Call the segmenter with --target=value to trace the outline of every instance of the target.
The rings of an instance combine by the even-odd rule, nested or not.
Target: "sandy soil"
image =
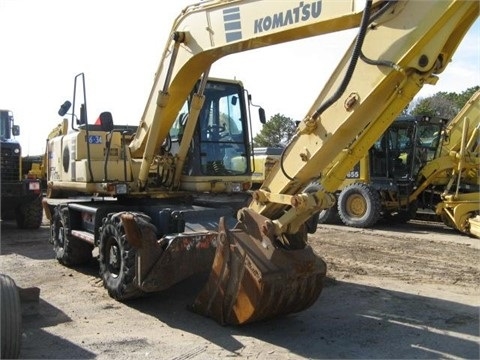
[[[372,230],[358,229],[329,225],[319,225],[317,233],[309,239],[312,245],[328,263],[328,279],[322,295],[312,307],[300,313],[268,321],[237,327],[223,327],[211,320],[190,312],[186,309],[202,286],[204,276],[198,276],[166,291],[124,304],[110,298],[101,283],[96,262],[74,269],[63,267],[54,259],[52,247],[48,244],[49,228],[47,223],[37,231],[20,231],[11,222],[2,222],[0,272],[10,275],[20,287],[38,286],[42,292],[38,315],[24,316],[21,358],[116,359],[144,358],[179,359],[207,359],[242,358],[249,359],[352,358],[418,358],[479,359],[480,257],[480,240],[467,237],[436,223],[414,222],[399,226],[380,225]]]

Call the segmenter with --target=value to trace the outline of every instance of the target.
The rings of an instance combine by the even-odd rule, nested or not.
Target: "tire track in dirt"
[[[355,229],[347,231],[348,237],[344,231],[338,231],[338,226],[322,225],[310,239],[311,246],[327,261],[330,276],[341,278],[351,278],[355,276],[372,276],[433,284],[453,284],[464,287],[477,286],[480,275],[480,250],[461,241],[452,241],[448,242],[436,239],[434,233],[422,238],[414,233],[403,232],[399,234],[391,230],[387,236],[380,236],[372,229]],[[457,237],[461,238],[466,236],[454,233],[451,238]]]

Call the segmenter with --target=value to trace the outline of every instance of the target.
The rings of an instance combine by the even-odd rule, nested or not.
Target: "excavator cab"
[[[220,81],[211,79],[206,85],[204,92],[205,100],[198,118],[192,144],[189,150],[182,172],[183,176],[247,176],[250,172],[250,163],[247,145],[249,141],[248,134],[248,115],[245,110],[246,106],[241,83]],[[178,154],[188,118],[192,97],[188,97],[169,133],[171,141],[171,151],[173,155]]]

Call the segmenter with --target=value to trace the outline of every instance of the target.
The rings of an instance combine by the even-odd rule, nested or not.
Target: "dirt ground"
[[[101,283],[96,262],[74,269],[62,266],[54,259],[52,247],[48,242],[49,228],[46,221],[39,231],[23,231],[16,229],[14,223],[1,222],[1,272],[10,275],[20,287],[40,287],[40,306],[38,315],[24,316],[21,358],[116,359],[145,358],[185,360],[232,358],[259,359],[388,358],[412,358],[479,359],[480,257],[480,240],[467,237],[436,223],[414,222],[395,227],[380,225],[370,231],[330,225],[319,225],[317,232],[309,241],[328,264],[328,278],[322,295],[312,307],[298,314],[238,327],[223,326],[186,309],[202,286],[203,277],[198,276],[166,291],[124,304],[109,298]]]

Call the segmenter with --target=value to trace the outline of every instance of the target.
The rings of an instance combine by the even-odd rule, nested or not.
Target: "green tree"
[[[450,119],[456,116],[456,115],[476,91],[480,90],[480,86],[474,86],[460,93],[450,92],[439,92],[429,97],[416,99],[410,106],[412,115],[421,115],[438,116]]]
[[[475,86],[470,88],[469,88],[464,91],[456,96],[456,98],[454,99],[456,103],[458,108],[461,109],[473,95],[476,91],[480,90],[480,86]]]
[[[253,140],[255,146],[264,147],[273,147],[284,146],[294,134],[296,129],[296,124],[292,119],[280,114],[276,114],[269,119],[263,126],[260,132],[255,136]]]

